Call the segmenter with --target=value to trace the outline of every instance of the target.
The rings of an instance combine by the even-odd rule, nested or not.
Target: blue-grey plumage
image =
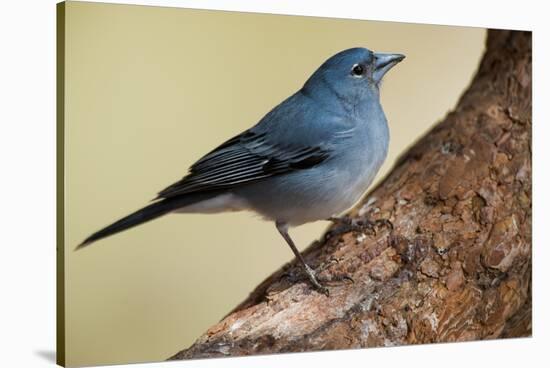
[[[311,281],[318,289],[326,291],[315,278],[315,273],[306,264],[288,235],[288,227],[328,218],[343,212],[357,202],[366,191],[386,157],[389,143],[389,133],[386,118],[380,104],[379,88],[383,75],[405,56],[398,54],[375,53],[365,48],[352,48],[341,52],[328,59],[311,75],[302,88],[270,111],[256,125],[221,145],[196,162],[184,178],[160,192],[154,203],[122,219],[90,236],[79,247],[171,212],[188,213],[208,213],[226,211],[251,210],[276,223],[278,229],[302,264]]]

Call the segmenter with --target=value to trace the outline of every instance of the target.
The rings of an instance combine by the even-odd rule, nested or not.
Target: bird
[[[380,88],[383,77],[390,69],[405,58],[404,54],[375,52],[363,47],[355,47],[341,51],[327,59],[313,72],[300,89],[272,109],[255,125],[221,144],[194,163],[183,178],[160,191],[150,204],[124,217],[87,237],[76,249],[81,249],[99,240],[170,213],[216,213],[230,211],[251,211],[274,223],[278,231],[291,249],[312,286],[317,290],[328,295],[328,289],[319,281],[315,270],[307,264],[289,234],[289,228],[316,221],[336,218],[354,205],[364,195],[386,158],[389,144],[389,126],[380,102]]]

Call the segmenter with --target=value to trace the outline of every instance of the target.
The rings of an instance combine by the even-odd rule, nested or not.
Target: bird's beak
[[[394,66],[405,58],[405,55],[400,54],[384,53],[374,53],[375,61],[375,69],[373,74],[373,78],[377,83],[381,81],[382,77]]]

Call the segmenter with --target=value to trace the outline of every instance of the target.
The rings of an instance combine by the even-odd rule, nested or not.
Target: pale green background
[[[264,222],[247,213],[212,215],[171,215],[107,239],[76,253],[73,248],[92,232],[147,203],[161,189],[183,176],[190,164],[218,144],[256,123],[267,111],[296,90],[326,58],[347,47],[365,46],[378,51],[405,53],[408,58],[389,73],[382,90],[382,101],[388,118],[392,137],[388,159],[379,177],[388,171],[398,154],[452,108],[472,76],[482,52],[485,31],[481,29],[301,17],[69,2],[66,9],[66,161],[66,356],[68,366],[163,360],[186,346],[243,299],[266,276],[292,258],[292,254],[271,223]],[[301,249],[320,235],[328,223],[319,222],[290,231]]]

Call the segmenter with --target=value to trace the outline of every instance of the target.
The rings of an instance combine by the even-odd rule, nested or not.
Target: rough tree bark
[[[328,233],[304,252],[308,264],[325,267],[321,275],[326,279],[343,274],[349,274],[355,281],[331,288],[330,298],[314,291],[306,281],[288,280],[297,269],[295,262],[287,265],[260,284],[246,300],[220,322],[209,329],[189,348],[178,353],[170,359],[181,359],[368,347],[528,336],[531,332],[531,33],[490,30],[487,36],[486,51],[474,80],[461,98],[455,110],[403,155],[387,178],[349,214],[355,220],[389,219],[394,228],[380,227],[374,232],[357,225],[347,231]]]

